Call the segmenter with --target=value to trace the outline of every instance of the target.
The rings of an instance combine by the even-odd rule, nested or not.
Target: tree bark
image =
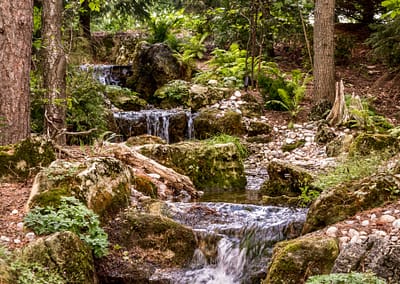
[[[65,134],[59,135],[66,127],[66,59],[62,44],[62,32],[61,34],[63,4],[63,0],[43,0],[42,29],[43,53],[43,75],[44,87],[46,91],[46,100],[45,111],[46,121],[45,121],[47,133],[50,138],[55,139],[58,144],[66,144]]]
[[[314,41],[314,100],[314,104],[317,105],[327,101],[333,105],[335,98],[335,76],[334,53],[334,20],[335,0],[316,0],[315,5]]]
[[[4,145],[16,143],[28,137],[30,133],[30,101],[29,96],[30,92],[29,88],[31,60],[30,61],[31,52],[33,21],[33,0],[28,0],[20,1],[0,0],[0,145]]]

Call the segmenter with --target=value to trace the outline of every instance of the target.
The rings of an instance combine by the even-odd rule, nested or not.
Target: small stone
[[[376,230],[374,233],[374,235],[376,235],[378,237],[384,237],[388,234],[384,231],[380,230]]]
[[[351,239],[350,242],[351,244],[360,243],[362,242],[359,236],[358,235],[354,235]]]
[[[237,97],[241,97],[242,96],[241,92],[237,90],[237,91],[234,92],[234,95]]]
[[[25,237],[27,239],[30,241],[33,241],[34,240],[36,236],[35,233],[31,232],[30,232],[26,234]]]
[[[15,215],[18,214],[18,210],[14,209],[13,211],[12,209],[11,215]]]
[[[356,222],[352,220],[348,220],[344,222],[349,225],[352,225]]]
[[[376,216],[377,215],[373,213],[372,215],[371,213],[370,219],[373,220],[377,218]]]
[[[393,221],[392,226],[395,228],[399,229],[400,227],[400,219],[396,219],[398,220]]]
[[[158,174],[154,173],[151,173],[147,175],[155,179],[159,179],[162,177]]]
[[[345,243],[345,244],[349,242],[350,240],[350,238],[346,236],[342,236],[344,237],[340,237],[339,240],[341,243]]]
[[[359,232],[352,228],[350,229],[349,230],[348,235],[352,238],[356,236],[358,239],[359,235]]]
[[[393,210],[386,210],[388,211],[384,211],[383,214],[385,215],[389,215],[393,214],[392,211]]]
[[[391,223],[395,221],[396,219],[396,218],[390,215],[383,215],[379,218],[379,222],[386,223]]]
[[[391,239],[391,241],[396,242],[400,239],[399,238],[398,236],[392,236]]]
[[[10,238],[5,236],[0,236],[0,241],[5,242],[9,242],[10,240]]]
[[[18,231],[22,231],[24,227],[24,223],[23,222],[19,222],[19,224],[18,222],[16,226]]]
[[[230,100],[236,100],[238,98],[234,95],[230,97]]]
[[[368,221],[370,220],[365,220],[361,222],[361,225],[364,226],[368,226],[370,222]]]
[[[326,232],[326,235],[330,237],[337,237],[337,233],[338,231],[337,227],[331,226],[333,227],[329,227]]]
[[[20,244],[21,242],[21,240],[19,239],[14,239],[14,243],[16,244]]]

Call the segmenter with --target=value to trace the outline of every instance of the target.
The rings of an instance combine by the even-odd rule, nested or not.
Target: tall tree
[[[52,138],[56,138],[56,142],[60,144],[65,144],[65,134],[61,134],[66,127],[66,59],[62,44],[62,22],[63,0],[43,0],[42,21],[43,63],[43,77],[44,87],[46,91],[46,98],[45,113],[47,134]]]
[[[29,77],[31,62],[31,53],[33,18],[33,0],[28,0],[20,1],[0,0],[0,145],[12,144],[28,137],[30,132],[30,125]]]
[[[326,102],[333,104],[335,97],[335,75],[334,52],[334,32],[335,0],[316,0],[315,5],[314,41],[314,66],[313,70],[314,78],[314,101],[316,105],[320,105]]]

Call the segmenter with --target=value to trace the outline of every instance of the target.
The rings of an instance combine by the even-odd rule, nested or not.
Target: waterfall
[[[192,227],[196,234],[200,245],[196,250],[190,268],[179,271],[165,272],[156,274],[154,278],[170,281],[166,283],[183,284],[191,283],[198,284],[218,284],[222,283],[233,284],[255,283],[261,279],[265,278],[267,266],[271,256],[273,243],[299,235],[306,216],[307,210],[272,206],[261,206],[241,204],[202,202],[193,204],[189,203],[168,203],[168,211],[172,218],[183,224]]]
[[[124,87],[126,82],[126,78],[132,74],[132,66],[126,65],[128,66],[110,65],[94,65],[86,64],[80,66],[80,69],[84,71],[89,71],[93,72],[94,78],[98,80],[101,84],[106,85],[116,85]]]
[[[186,139],[193,139],[194,137],[193,115],[190,110],[176,109],[165,110],[159,109],[149,109],[140,111],[118,112],[113,114],[119,128],[120,133],[126,138],[143,134],[148,134],[161,137],[163,139],[168,143],[172,143]]]

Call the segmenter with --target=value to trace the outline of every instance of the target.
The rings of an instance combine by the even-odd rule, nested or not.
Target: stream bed
[[[261,279],[265,278],[267,266],[271,256],[273,244],[282,240],[298,236],[305,220],[307,210],[303,209],[269,206],[263,206],[217,202],[181,203],[172,203],[168,203],[168,215],[177,221],[194,229],[199,244],[189,268],[182,270],[158,271],[152,278],[152,283],[197,284],[236,284],[259,283]]]

